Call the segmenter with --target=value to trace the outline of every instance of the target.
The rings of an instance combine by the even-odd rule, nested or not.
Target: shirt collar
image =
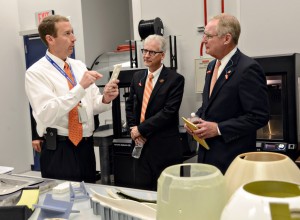
[[[61,69],[64,69],[65,62],[67,62],[70,67],[70,65],[69,58],[66,59],[66,61],[63,60],[49,52],[49,50],[47,50],[46,53]]]
[[[222,58],[224,59],[220,60],[221,62],[221,66],[219,66],[223,69],[227,64],[231,58],[236,52],[237,51],[237,47],[236,47],[231,51],[224,57]]]
[[[156,71],[152,72],[153,76],[153,79],[159,78],[157,77],[159,76],[161,71],[163,67],[163,64],[161,64],[161,65]],[[148,69],[148,75],[150,72],[148,67]]]

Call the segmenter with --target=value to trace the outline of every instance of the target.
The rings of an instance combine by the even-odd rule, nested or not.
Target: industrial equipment
[[[255,60],[261,65],[265,72],[267,80],[268,91],[270,110],[270,119],[267,125],[257,131],[257,151],[268,151],[279,152],[287,155],[294,160],[298,157],[299,151],[299,127],[300,123],[299,116],[299,99],[300,77],[300,54],[285,54],[287,55],[282,55],[266,57],[256,57]]]

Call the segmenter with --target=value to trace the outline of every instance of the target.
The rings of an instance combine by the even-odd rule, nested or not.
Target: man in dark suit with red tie
[[[210,62],[207,69],[203,94],[203,103],[195,114],[201,118],[196,122],[198,129],[193,132],[185,126],[188,132],[201,138],[205,139],[210,148],[209,150],[199,147],[198,162],[207,163],[218,167],[224,174],[228,167],[235,157],[244,152],[256,151],[256,130],[266,125],[269,119],[269,109],[266,80],[264,72],[261,66],[251,58],[243,54],[237,47],[240,31],[240,25],[238,20],[233,16],[226,14],[221,14],[211,19],[205,28],[203,38],[203,42],[206,48],[206,53],[217,59]]]
[[[144,46],[142,50],[144,63],[149,69],[136,72],[133,77],[130,89],[130,95],[126,103],[126,114],[128,126],[131,127],[131,136],[135,143],[140,143],[144,145],[139,159],[135,159],[132,171],[134,174],[134,187],[143,189],[156,190],[157,186],[157,180],[163,170],[167,167],[171,165],[177,164],[182,162],[182,147],[179,135],[178,123],[178,113],[182,100],[184,88],[184,77],[175,71],[165,67],[162,63],[165,56],[166,48],[166,41],[162,36],[156,35],[150,35],[145,39]],[[148,89],[151,80],[152,88]]]

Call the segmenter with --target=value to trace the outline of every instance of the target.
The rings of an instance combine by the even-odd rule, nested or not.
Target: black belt
[[[65,141],[70,139],[68,138],[70,137],[66,136],[57,135],[57,140],[60,141]],[[82,137],[82,140],[80,141],[87,141],[93,138],[92,136],[88,137]]]
[[[68,138],[70,137],[66,136],[57,135],[57,141],[66,141],[70,139]],[[88,137],[84,137],[83,136],[82,141],[87,141],[93,138],[92,136]]]
[[[57,141],[64,141],[68,140],[68,136],[63,136],[57,135]]]

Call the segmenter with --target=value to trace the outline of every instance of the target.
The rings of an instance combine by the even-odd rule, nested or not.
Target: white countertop
[[[85,200],[77,201],[74,202],[72,210],[78,210],[81,212],[79,213],[71,213],[69,219],[72,220],[83,220],[81,219],[88,220],[97,220],[101,219],[101,215],[94,215],[93,213],[93,209],[91,208],[90,199]],[[86,183],[85,185],[87,189],[88,193],[91,193],[91,189],[100,194],[105,196],[109,196],[108,195],[106,191],[106,188],[111,188],[113,189],[117,187],[133,194],[137,194],[142,195],[149,198],[149,196],[153,198],[156,198],[156,192],[152,191],[148,191],[136,189],[124,188],[115,186],[96,184],[90,184]],[[61,200],[65,201],[69,201],[69,192],[62,194],[57,194],[53,195],[53,199]],[[32,215],[29,219],[34,220],[38,219],[38,216],[40,212],[40,208],[36,208],[36,209]],[[39,198],[39,205],[42,205],[46,194],[42,194]],[[47,192],[51,194],[53,192]],[[62,182],[64,181],[60,181],[58,182]]]

